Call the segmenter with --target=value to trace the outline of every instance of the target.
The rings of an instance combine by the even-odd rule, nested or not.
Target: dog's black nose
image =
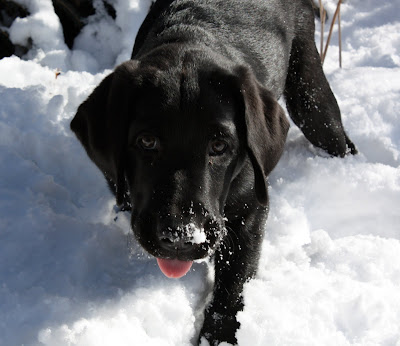
[[[188,237],[178,233],[179,232],[163,232],[159,237],[160,246],[164,249],[170,251],[182,251],[189,250],[192,248],[193,244]]]

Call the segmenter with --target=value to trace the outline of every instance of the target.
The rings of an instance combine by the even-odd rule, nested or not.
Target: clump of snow
[[[204,229],[204,228],[193,227],[194,231],[192,233],[191,238],[191,242],[194,244],[200,244],[206,242],[206,235]]]
[[[0,61],[0,345],[191,345],[201,327],[202,312],[211,287],[206,262],[194,263],[191,272],[180,280],[167,280],[158,268],[155,259],[147,256],[131,238],[128,214],[115,212],[113,199],[102,176],[68,128],[69,123],[79,105],[111,70],[117,64],[129,58],[135,35],[150,5],[150,0],[113,0],[117,15],[115,23],[101,10],[91,18],[70,51],[63,42],[61,27],[49,0],[18,0],[29,8],[31,16],[16,21],[10,29],[10,37],[17,43],[24,43],[30,36],[34,44],[26,59],[11,57]],[[310,145],[298,129],[292,125],[282,159],[270,177],[270,212],[257,276],[244,287],[245,308],[238,316],[241,326],[237,333],[238,345],[400,345],[400,232],[400,103],[399,2],[384,2],[353,0],[342,4],[343,70],[338,69],[337,29],[335,29],[324,67],[341,109],[348,134],[358,147],[360,154],[342,159],[328,157]],[[191,227],[194,242],[205,240],[202,229]],[[325,4],[332,15],[337,1],[327,0]]]

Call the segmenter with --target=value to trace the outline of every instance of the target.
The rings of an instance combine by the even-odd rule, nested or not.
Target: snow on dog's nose
[[[160,241],[163,248],[173,250],[184,250],[190,248],[194,244],[200,244],[206,242],[206,235],[203,227],[201,228],[197,226],[193,223],[188,224],[183,226],[179,226],[174,229],[170,227],[166,227],[168,228],[160,233],[159,237]]]

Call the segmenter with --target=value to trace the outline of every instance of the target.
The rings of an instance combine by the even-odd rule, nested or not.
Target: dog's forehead
[[[138,94],[140,95],[136,101],[134,122],[136,126],[153,128],[154,127],[169,128],[173,127],[182,128],[182,130],[192,128],[195,133],[205,128],[210,129],[216,129],[221,128],[233,134],[236,132],[235,126],[238,110],[233,96],[229,91],[218,88],[206,82],[191,81],[192,86],[184,88],[173,81],[169,84],[163,83],[147,86]]]

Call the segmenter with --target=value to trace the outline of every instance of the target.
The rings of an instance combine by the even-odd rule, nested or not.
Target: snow
[[[194,244],[200,244],[206,242],[206,235],[204,231],[204,228],[201,228],[195,227],[193,232],[192,235],[192,241],[190,241]]]
[[[23,43],[32,36],[33,46],[25,60],[13,56],[0,61],[0,345],[190,345],[195,339],[201,325],[201,313],[210,291],[212,271],[205,262],[194,263],[191,271],[180,280],[167,279],[160,271],[155,260],[142,252],[129,231],[129,215],[117,212],[104,180],[69,129],[69,123],[79,105],[115,65],[129,58],[135,35],[150,5],[150,0],[113,0],[118,15],[114,23],[101,11],[102,1],[95,2],[100,9],[88,22],[72,51],[63,43],[61,27],[50,0],[18,0],[29,8],[31,16],[16,21],[10,29],[10,37],[17,43]],[[342,4],[343,69],[338,68],[337,30],[335,30],[324,67],[342,110],[344,123],[349,135],[360,151],[359,155],[342,159],[329,157],[309,144],[298,129],[292,125],[282,159],[270,177],[271,208],[257,277],[244,286],[245,309],[237,315],[242,327],[237,331],[238,345],[375,345],[400,346],[400,59],[400,1],[371,1],[351,0]],[[330,0],[325,3],[332,17],[336,1]]]

